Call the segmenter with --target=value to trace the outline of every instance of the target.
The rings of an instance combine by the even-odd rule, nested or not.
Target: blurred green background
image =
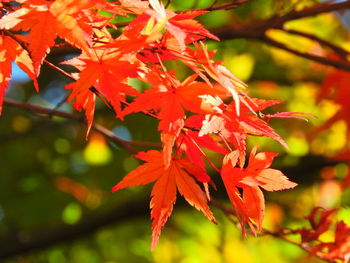
[[[176,262],[186,263],[245,262],[318,262],[317,258],[309,259],[304,251],[275,237],[265,236],[243,238],[236,225],[229,221],[222,211],[212,208],[219,224],[213,224],[179,198],[172,215],[162,233],[158,246],[154,252],[150,252],[151,226],[149,215],[150,186],[132,188],[111,194],[111,189],[125,174],[135,168],[140,162],[118,146],[95,133],[91,133],[89,140],[85,140],[86,125],[56,117],[39,116],[5,105],[0,122],[0,256],[5,263],[25,263],[38,262],[63,263]],[[299,185],[296,189],[282,192],[266,193],[267,205],[265,227],[273,231],[283,227],[295,228],[308,225],[303,218],[317,205],[329,208],[343,205],[337,216],[350,224],[350,189],[342,191],[341,180],[347,175],[348,167],[346,162],[335,162],[326,158],[348,146],[346,121],[337,121],[326,131],[313,136],[315,129],[332,116],[340,106],[334,101],[325,99],[318,102],[317,95],[329,68],[255,41],[242,39],[220,42],[207,41],[210,49],[218,49],[216,59],[221,61],[238,77],[249,84],[249,95],[255,97],[285,100],[283,105],[275,107],[275,111],[292,111],[312,113],[317,116],[308,123],[296,120],[272,119],[271,124],[290,146],[287,150],[271,139],[251,138],[249,142],[250,146],[259,143],[259,150],[281,152],[272,167],[278,168]],[[68,93],[62,87],[70,81],[44,66],[39,81],[41,92],[36,94],[27,77],[14,67],[13,79],[6,95],[10,98],[50,108],[54,108]],[[318,1],[278,1],[254,0],[234,10],[212,12],[200,17],[200,22],[212,30],[232,24],[263,19],[277,13],[285,13],[296,7],[300,8],[313,4]],[[97,106],[95,120],[126,140],[158,142],[157,122],[140,114],[129,115],[123,122],[115,118],[111,111],[100,102]],[[288,28],[305,30],[329,40],[345,48],[350,47],[346,14],[331,13],[287,23]],[[273,31],[271,36],[304,52],[323,53],[317,43],[300,38]],[[174,10],[184,10],[209,6],[213,1],[201,0],[172,0],[170,7]],[[217,191],[212,190],[212,195],[225,204],[229,205],[222,183],[214,179],[218,187]],[[54,50],[47,59],[55,64],[70,58],[73,54],[62,54]],[[169,63],[179,74],[179,79],[183,79],[191,72],[179,63]],[[69,104],[63,104],[59,109],[63,111],[74,112]],[[327,232],[321,237],[326,241],[332,238],[332,232]],[[208,153],[215,163],[221,163],[220,159],[212,153]],[[16,238],[30,245],[21,248],[16,242]],[[138,81],[130,80],[139,90],[144,88]],[[39,243],[46,238],[52,242]],[[211,171],[213,178],[218,178],[215,172]],[[22,253],[15,256],[15,251]]]

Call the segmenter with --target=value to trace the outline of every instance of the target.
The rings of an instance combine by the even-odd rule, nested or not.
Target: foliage
[[[327,190],[337,172],[344,178],[342,190],[338,181],[333,188],[338,197],[349,185],[350,174],[347,167],[349,153],[347,140],[331,151],[332,157],[326,154],[328,149],[319,143],[326,131],[340,125],[347,131],[349,123],[347,93],[347,85],[349,66],[347,50],[341,44],[329,42],[317,35],[318,21],[297,23],[296,19],[313,16],[349,7],[349,1],[318,3],[311,1],[276,4],[263,8],[260,14],[249,13],[265,4],[246,1],[201,3],[204,8],[193,7],[183,11],[171,11],[182,5],[175,2],[162,3],[157,0],[115,1],[24,0],[20,1],[1,1],[0,36],[1,55],[0,110],[6,105],[27,109],[35,114],[79,121],[84,121],[80,116],[72,113],[67,101],[78,111],[84,111],[87,125],[85,135],[88,140],[84,155],[71,153],[73,169],[86,169],[86,162],[96,165],[108,163],[112,155],[106,139],[127,151],[118,153],[128,173],[111,191],[117,191],[127,187],[155,183],[151,192],[152,250],[156,248],[160,234],[171,213],[179,192],[188,203],[200,211],[212,222],[218,222],[208,203],[218,208],[239,227],[245,237],[247,233],[271,235],[306,250],[311,255],[330,262],[349,261],[349,227],[345,221],[334,217],[335,209],[314,208],[308,217],[311,226],[266,229],[263,225],[266,212],[264,195],[261,190],[276,191],[294,188],[297,184],[289,180],[280,169],[270,168],[275,157],[283,146],[290,155],[284,157],[284,164],[297,164],[299,157],[309,153],[325,154],[331,164],[341,162],[343,166],[327,167],[320,171]],[[56,101],[54,109],[4,98],[11,79],[12,61],[31,78],[36,91],[51,90],[45,87],[45,72],[52,69],[58,82],[69,94]],[[53,181],[55,188],[70,195],[90,209],[98,208],[104,200],[98,185],[92,183],[94,191],[64,174],[68,165],[64,158],[57,158],[55,164],[48,160],[47,152],[38,152],[37,157],[58,175]],[[217,41],[236,38],[255,39],[325,66],[311,64],[303,67],[314,71],[307,75],[302,69],[283,79],[269,72],[284,69],[291,70],[305,63],[273,49],[265,58],[248,54],[236,55]],[[81,206],[72,202],[63,211],[64,222],[74,225],[81,219]],[[114,112],[118,121],[102,115],[101,123],[117,123],[123,132],[117,134],[93,121],[106,109]],[[230,16],[217,24],[211,33],[205,26],[206,21],[214,12],[224,12]],[[27,117],[15,116],[12,122],[13,129],[20,134],[29,131]],[[218,197],[224,187],[234,210],[227,208],[222,201],[212,197],[211,189],[219,188]],[[58,154],[70,154],[70,140],[60,138],[54,146]],[[40,245],[40,241],[15,241],[25,251]],[[96,225],[82,224],[74,227],[78,233],[103,225],[97,217]],[[276,88],[278,82],[297,85],[293,91]],[[4,251],[4,257],[21,252],[10,247]],[[270,74],[274,82],[262,81],[259,74]],[[308,119],[319,127],[313,128],[299,121]],[[334,236],[332,241],[321,238],[329,230]],[[249,87],[239,78],[256,80]],[[260,46],[252,46],[250,52],[258,54],[261,50]],[[264,66],[252,74],[254,62]],[[130,153],[145,163],[139,164],[129,157]],[[61,238],[54,235],[47,238],[54,243]],[[240,21],[241,26],[229,25],[230,21]],[[73,136],[80,139],[84,134],[81,130]],[[232,65],[232,60],[239,60],[243,65]],[[241,42],[241,51],[245,52],[246,42]],[[112,186],[106,179],[102,188]],[[65,124],[61,119],[56,121],[57,126]],[[316,85],[323,86],[316,95]],[[286,100],[286,107],[276,96]],[[159,138],[161,143],[147,142]],[[337,19],[329,14],[330,23]],[[258,140],[263,150],[258,153]],[[147,150],[138,152],[136,146]],[[245,66],[248,70],[238,71]],[[250,150],[249,160],[245,157]]]

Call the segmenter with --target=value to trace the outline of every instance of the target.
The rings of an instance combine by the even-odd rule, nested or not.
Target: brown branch
[[[61,74],[71,79],[72,80],[76,80],[76,78],[74,78],[71,74],[67,72],[55,65],[45,59],[44,62],[47,65]]]
[[[32,113],[43,115],[46,117],[57,116],[72,120],[78,121],[79,122],[86,123],[85,119],[83,116],[57,110],[54,110],[31,104],[19,102],[4,98],[4,104],[14,107],[24,109]],[[137,152],[132,146],[147,147],[159,147],[159,143],[147,142],[138,142],[134,141],[134,142],[124,140],[118,137],[110,130],[98,124],[93,124],[92,129],[101,134],[111,141],[117,144],[126,150],[133,154]]]
[[[264,31],[262,32],[253,28],[247,27],[242,27],[239,29],[233,28],[229,29],[219,30],[216,31],[216,35],[220,38],[224,40],[228,40],[238,38],[245,38],[257,40],[265,43],[269,45],[286,51],[307,59],[327,66],[331,66],[341,70],[350,71],[350,62],[343,60],[336,60],[325,57],[314,55],[309,53],[305,53],[292,48],[269,37],[265,35]],[[337,49],[341,49],[338,46]]]
[[[283,31],[287,33],[296,35],[313,40],[317,42],[322,45],[331,49],[336,53],[342,58],[345,60],[348,55],[350,55],[350,52],[328,41],[318,37],[309,33],[299,31],[290,29],[291,30],[283,29]]]
[[[214,7],[216,5],[218,1],[219,0],[214,0],[210,6],[208,7],[210,8]]]
[[[321,39],[314,35],[293,30],[285,30],[283,27],[286,22],[297,19],[317,15],[323,13],[349,8],[350,8],[350,0],[349,1],[338,3],[323,3],[298,11],[292,11],[282,16],[275,16],[265,20],[243,25],[233,25],[230,27],[216,29],[214,32],[221,40],[228,40],[238,38],[254,39],[265,43],[271,46],[276,47],[312,61],[314,61],[327,66],[331,66],[343,70],[350,71],[350,63],[345,58],[349,53],[349,52],[338,46],[328,41]],[[299,51],[275,40],[267,36],[267,31],[271,29],[280,29],[285,31],[285,32],[297,35],[316,41],[321,44],[330,48],[340,55],[344,59],[340,60],[336,60]]]
[[[289,52],[301,57],[305,58],[309,60],[317,62],[324,65],[331,66],[332,66],[338,69],[343,70],[350,71],[350,63],[346,61],[340,61],[331,59],[324,57],[302,52],[292,48],[271,38],[266,36],[266,37],[262,38],[261,40],[267,44]]]
[[[283,24],[289,21],[304,18],[313,16],[321,14],[335,11],[350,8],[350,1],[348,0],[348,1],[337,3],[328,2],[324,3],[320,3],[312,6],[298,11],[292,11],[282,16],[275,16],[267,20],[269,22],[273,24],[274,24],[274,28],[283,26]]]
[[[261,36],[265,35],[266,31],[270,29],[283,29],[284,24],[290,21],[317,15],[324,13],[350,8],[350,0],[339,3],[323,3],[317,4],[311,7],[303,9],[299,11],[294,10],[282,16],[276,15],[270,18],[243,25],[237,25],[230,27],[218,30],[219,35],[225,32],[228,36],[230,31],[234,31],[230,33],[232,34],[249,38],[257,38]],[[227,39],[224,34],[223,39]]]
[[[168,8],[171,3],[171,0],[167,0],[166,5],[165,3],[165,8]]]

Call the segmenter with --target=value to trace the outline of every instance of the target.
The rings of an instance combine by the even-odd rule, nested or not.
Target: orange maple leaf
[[[213,111],[213,112],[202,117],[203,124],[200,128],[200,136],[213,133],[218,134],[226,141],[232,143],[239,152],[240,156],[240,164],[244,163],[244,159],[246,147],[246,143],[247,135],[262,136],[269,137],[277,141],[287,148],[288,147],[284,140],[259,116],[263,115],[259,112],[273,105],[280,103],[280,101],[274,100],[266,100],[251,98],[248,99],[245,105],[240,99],[240,114],[238,114],[235,102],[231,102],[228,106],[221,101],[221,104],[214,101],[218,105],[214,105],[217,110]]]
[[[3,97],[8,86],[8,84],[12,70],[12,60],[32,79],[37,90],[39,89],[37,84],[32,61],[28,53],[20,44],[10,37],[4,35],[0,35],[0,115],[2,111]]]
[[[67,100],[71,100],[75,99],[73,106],[79,111],[84,109],[88,124],[88,134],[92,124],[94,114],[96,94],[102,94],[112,105],[117,115],[121,114],[121,107],[120,103],[124,100],[125,94],[137,95],[138,91],[130,86],[126,83],[128,77],[137,77],[138,65],[130,62],[128,59],[130,57],[121,58],[122,54],[115,49],[111,49],[107,52],[102,50],[96,49],[94,54],[88,54],[82,53],[79,57],[63,63],[74,66],[81,70],[76,81],[65,86],[66,89],[72,89],[72,92]]]
[[[216,90],[205,84],[207,83],[195,81],[197,75],[195,74],[189,77],[181,83],[176,79],[173,73],[169,72],[165,75],[161,73],[155,68],[155,70],[150,72],[145,76],[145,80],[153,86],[153,88],[148,89],[136,97],[134,101],[123,111],[124,116],[133,112],[152,110],[158,113],[160,121],[158,129],[162,131],[161,138],[164,148],[164,159],[166,166],[169,164],[174,143],[184,125],[185,111],[186,109],[195,113],[206,113],[202,108],[202,100],[201,95],[211,94],[215,94]]]
[[[39,75],[41,65],[46,55],[54,44],[57,36],[61,37],[71,44],[89,53],[89,48],[91,41],[92,30],[80,23],[78,19],[80,17],[78,14],[82,9],[90,6],[86,0],[75,1],[72,5],[72,1],[62,0],[51,2],[43,0],[29,0],[24,2],[22,6],[13,12],[5,16],[0,19],[0,28],[26,31],[30,31],[28,35],[20,38],[28,43],[28,48],[34,64],[34,69],[37,76]]]
[[[264,197],[260,188],[260,187],[268,191],[275,191],[293,188],[298,184],[289,181],[288,179],[281,171],[274,169],[268,168],[278,153],[268,152],[261,152],[256,154],[256,147],[251,152],[248,165],[246,168],[235,168],[239,155],[238,151],[235,151],[225,156],[222,167],[221,176],[232,204],[242,227],[242,232],[244,233],[244,223],[248,223],[254,233],[261,231],[265,210]],[[243,194],[240,193],[237,187],[243,189]]]
[[[201,24],[193,18],[203,14],[207,13],[207,11],[198,10],[194,11],[183,12],[178,14],[172,11],[165,8],[162,3],[157,0],[148,0],[152,8],[146,8],[142,11],[145,13],[141,15],[134,21],[140,25],[145,26],[144,34],[148,34],[150,39],[157,39],[160,31],[164,28],[177,40],[179,46],[181,51],[184,51],[186,48],[186,42],[190,42],[207,37],[211,38],[218,41],[219,40],[216,36],[212,34]]]
[[[350,137],[350,113],[349,90],[350,74],[347,72],[339,70],[331,70],[324,80],[322,87],[318,96],[318,100],[325,99],[330,99],[339,104],[340,106],[336,113],[325,122],[321,126],[316,128],[312,135],[314,136],[323,131],[327,130],[335,123],[340,120],[343,120],[346,124],[348,128],[347,135],[348,140]]]
[[[150,205],[151,209],[152,227],[152,243],[151,248],[154,249],[158,241],[162,229],[171,213],[176,200],[177,190],[186,200],[190,204],[200,211],[213,222],[216,222],[214,217],[207,203],[206,197],[204,193],[189,174],[193,174],[193,172],[197,170],[195,165],[184,159],[172,159],[170,163],[169,167],[165,167],[163,160],[163,153],[155,150],[137,153],[136,157],[147,162],[144,164],[139,166],[124,177],[123,180],[113,187],[112,192],[131,186],[144,185],[155,181],[151,195],[152,197]]]
[[[332,242],[324,242],[319,238],[322,234],[331,229],[333,219],[330,218],[334,213],[337,209],[333,209],[327,210],[321,207],[315,207],[312,211],[309,216],[305,217],[309,220],[312,229],[305,228],[299,229],[294,232],[300,233],[302,239],[302,243],[310,244],[311,249],[309,253],[310,257],[317,254],[322,256],[322,258],[326,259],[332,262],[340,261],[343,262],[349,262],[350,258],[350,226],[345,223],[344,221],[340,221],[335,224],[334,241]]]

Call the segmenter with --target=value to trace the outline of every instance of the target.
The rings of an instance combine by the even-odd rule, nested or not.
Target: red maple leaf
[[[200,136],[211,133],[218,134],[225,140],[233,144],[236,149],[238,149],[240,156],[240,164],[244,163],[247,135],[262,136],[269,137],[281,143],[283,146],[288,147],[284,141],[261,117],[261,111],[270,106],[280,103],[278,100],[268,100],[249,98],[246,103],[241,102],[240,109],[240,114],[237,113],[237,108],[235,102],[231,102],[228,106],[221,101],[221,104],[215,103],[216,112],[214,112],[202,117],[203,124],[200,131]]]
[[[348,128],[347,137],[350,138],[350,103],[349,99],[348,99],[350,95],[349,90],[350,74],[347,72],[339,70],[332,70],[326,77],[323,83],[322,88],[319,94],[319,99],[330,99],[337,103],[341,106],[336,113],[323,124],[314,131],[314,135],[315,135],[322,131],[326,130],[330,127],[336,122],[340,120],[344,120]]]
[[[148,35],[150,40],[158,40],[161,35],[160,33],[163,28],[177,40],[180,50],[183,51],[186,49],[186,43],[192,42],[202,38],[207,37],[217,40],[220,40],[212,34],[197,21],[193,19],[193,18],[206,13],[206,11],[200,11],[200,10],[184,12],[178,14],[170,10],[165,9],[162,3],[157,0],[150,0],[149,2],[152,8],[143,8],[143,13],[133,20],[129,25],[131,27],[137,28],[139,32],[143,31],[143,34]]]
[[[29,35],[20,38],[27,42],[30,53],[33,60],[35,73],[38,77],[40,71],[40,67],[43,61],[50,49],[55,43],[56,36],[59,36],[64,39],[69,43],[89,53],[89,48],[91,41],[92,30],[79,22],[79,12],[83,9],[91,6],[87,0],[74,1],[62,0],[52,2],[43,0],[29,0],[24,2],[22,6],[13,12],[5,16],[0,19],[0,28],[27,31],[29,31]]]
[[[124,177],[123,180],[113,187],[112,191],[116,191],[130,186],[143,185],[156,181],[151,194],[152,197],[150,205],[151,209],[152,227],[152,244],[151,248],[154,249],[158,241],[161,231],[172,211],[177,195],[177,190],[185,198],[188,203],[200,211],[213,222],[215,222],[215,218],[213,216],[207,203],[206,197],[204,193],[189,174],[193,174],[196,170],[196,166],[185,159],[172,159],[168,168],[164,164],[162,152],[151,150],[151,151],[138,153],[136,157],[146,162],[145,164],[139,166]]]
[[[224,148],[216,141],[208,135],[200,136],[198,131],[188,129],[184,128],[182,132],[177,139],[178,154],[185,152],[190,160],[198,166],[205,170],[205,161],[201,158],[205,157],[206,160],[210,160],[205,153],[201,148],[202,147],[213,151],[219,153],[223,154],[227,154],[229,152]],[[204,180],[206,181],[201,182],[208,182],[208,180]]]
[[[350,226],[343,221],[340,221],[335,224],[334,242],[323,242],[319,239],[320,235],[331,229],[332,221],[329,216],[333,215],[336,209],[327,210],[321,207],[315,207],[307,218],[309,221],[312,229],[305,228],[295,231],[301,234],[303,244],[304,243],[312,241],[311,246],[310,256],[317,255],[315,254],[321,255],[323,259],[326,259],[332,262],[336,262],[337,260],[341,260],[341,262],[349,262],[350,258]]]
[[[202,123],[201,115],[193,115],[186,119],[185,123],[185,127],[179,135],[176,142],[177,150],[177,154],[182,155],[180,154],[185,153],[191,162],[196,164],[203,172],[198,176],[196,177],[198,181],[205,182],[209,182],[210,178],[205,171],[205,167],[206,165],[203,159],[207,160],[214,169],[218,170],[210,160],[206,154],[202,149],[202,147],[221,154],[227,154],[228,152],[219,142],[215,140],[209,135],[205,135],[199,136],[199,128],[201,127]]]
[[[324,232],[328,231],[332,223],[332,221],[329,217],[336,211],[336,209],[326,210],[321,207],[315,207],[310,214],[306,217],[309,221],[312,228],[313,229],[303,228],[298,232],[301,234],[302,242],[308,242],[316,240],[318,240],[319,236],[323,234]]]
[[[162,131],[161,137],[164,147],[164,152],[165,164],[168,165],[171,157],[172,149],[176,139],[184,125],[185,113],[185,109],[195,113],[201,113],[205,112],[202,107],[202,100],[201,96],[207,94],[213,94],[217,91],[206,84],[207,83],[195,81],[197,76],[196,74],[189,77],[181,83],[176,79],[173,73],[164,73],[154,68],[154,71],[148,72],[144,79],[154,87],[146,90],[141,94],[138,95],[135,99],[123,112],[124,115],[134,112],[139,112],[151,110],[159,114],[157,115],[160,120],[158,129]]]
[[[349,262],[350,260],[350,226],[345,223],[344,221],[341,221],[336,224],[335,237],[334,242],[331,242],[327,247],[328,249],[327,258],[332,259],[339,259],[344,261],[345,262]]]
[[[235,168],[239,155],[238,151],[235,151],[225,156],[222,167],[221,176],[225,185],[228,194],[241,225],[244,234],[244,223],[248,223],[254,233],[261,230],[265,210],[264,197],[260,187],[268,191],[275,191],[293,188],[298,185],[288,180],[281,171],[274,169],[268,168],[278,153],[266,152],[261,152],[256,154],[256,147],[251,152],[248,165],[246,168]],[[243,193],[241,194],[238,188],[242,189]]]
[[[12,60],[32,79],[37,90],[39,89],[37,84],[32,61],[28,53],[20,44],[10,37],[4,35],[0,35],[0,115],[2,111],[3,98],[9,82],[12,70]]]
[[[91,127],[94,113],[95,103],[95,91],[104,96],[112,105],[117,115],[121,114],[121,107],[120,103],[124,100],[125,94],[137,95],[138,91],[130,86],[126,83],[128,77],[137,77],[138,65],[128,60],[131,57],[127,56],[122,57],[123,53],[119,52],[118,49],[111,49],[107,52],[103,50],[96,49],[93,55],[84,53],[79,57],[65,62],[65,64],[69,64],[74,66],[81,70],[78,79],[74,82],[65,86],[68,89],[72,89],[72,92],[67,100],[75,99],[74,106],[79,111],[84,109],[88,122],[88,133]]]

